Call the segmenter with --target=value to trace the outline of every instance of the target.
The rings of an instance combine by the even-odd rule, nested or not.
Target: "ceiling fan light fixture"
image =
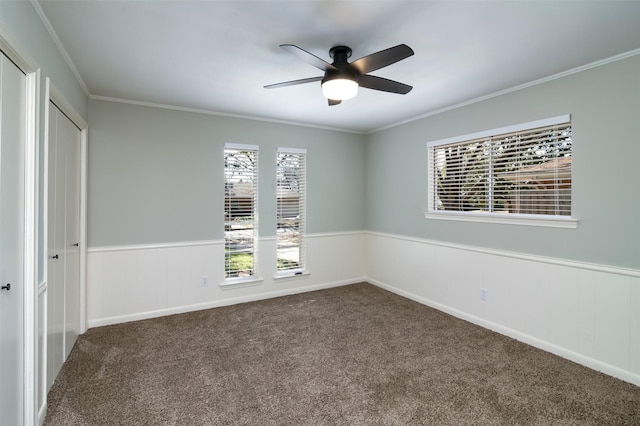
[[[324,96],[329,99],[342,101],[350,99],[356,96],[358,91],[359,86],[355,79],[349,76],[342,75],[331,78],[327,78],[322,81],[322,91]]]
[[[328,106],[339,105],[344,100],[351,99],[357,95],[359,86],[374,90],[406,95],[413,87],[396,81],[371,75],[367,73],[393,64],[415,54],[409,46],[402,44],[368,55],[350,63],[347,61],[353,51],[347,46],[335,46],[330,49],[329,54],[334,60],[331,64],[316,56],[292,44],[282,44],[280,47],[324,72],[324,76],[312,77],[263,86],[267,89],[310,83],[320,81],[323,94],[328,100]]]

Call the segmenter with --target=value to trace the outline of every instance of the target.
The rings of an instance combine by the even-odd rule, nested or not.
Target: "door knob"
[[[1,287],[0,289],[9,291],[11,287],[11,285],[12,284],[8,283],[7,284]]]
[[[51,257],[53,259],[58,259],[59,257],[59,255],[57,254]]]

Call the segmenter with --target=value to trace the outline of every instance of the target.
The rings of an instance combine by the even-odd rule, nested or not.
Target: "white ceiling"
[[[262,0],[258,1],[114,0],[37,0],[91,95],[159,104],[362,132],[368,132],[426,115],[436,111],[640,48],[640,1],[587,1],[583,0],[545,1],[450,1],[302,1]],[[353,48],[352,60],[404,42],[416,52],[414,56],[371,74],[415,86],[408,95],[400,95],[361,89],[356,98],[329,108],[318,83],[266,90],[263,85],[322,75],[321,71],[277,47],[284,43],[292,43],[331,63],[328,48],[341,44]]]

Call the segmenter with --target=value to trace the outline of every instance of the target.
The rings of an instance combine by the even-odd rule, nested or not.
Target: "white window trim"
[[[235,277],[227,278],[219,284],[222,289],[239,288],[261,285],[264,280],[256,275],[251,277]]]
[[[578,219],[573,217],[561,216],[515,214],[511,215],[495,213],[473,212],[466,212],[438,211],[432,210],[433,202],[433,192],[429,187],[428,196],[428,211],[423,212],[425,219],[504,224],[574,229],[578,228]],[[516,132],[563,123],[571,122],[571,114],[565,114],[557,116],[478,132],[426,142],[427,149],[437,146],[490,137],[496,135]]]
[[[254,234],[254,255],[253,259],[254,265],[254,275],[247,277],[225,277],[219,285],[222,289],[239,288],[261,284],[263,280],[258,274],[258,269],[259,265],[258,258],[258,243],[259,239],[258,226],[258,210],[256,209],[254,217],[254,226],[256,231]],[[248,150],[259,152],[259,145],[246,144],[230,143],[228,142],[224,144],[223,154],[227,149]],[[256,203],[258,200],[259,192],[255,194]],[[223,175],[225,172],[223,169]]]
[[[299,269],[282,271],[278,271],[274,277],[273,276],[274,280],[281,280],[295,278],[304,278],[310,276],[310,272],[305,269],[301,268]]]
[[[292,148],[278,147],[277,150],[278,153],[282,152],[286,153],[299,154],[307,154],[307,150],[305,149]]]
[[[304,277],[310,275],[309,271],[306,268],[307,259],[306,258],[306,241],[300,245],[302,258],[304,259],[303,267],[294,269],[282,270],[277,270],[276,274],[273,278],[277,280],[285,278]],[[282,147],[277,147],[277,154],[281,153],[300,154],[305,155],[305,171],[304,190],[305,202],[303,205],[302,217],[304,217],[304,227],[303,238],[306,240],[306,202],[307,188],[306,171],[307,157],[306,159],[307,150],[305,149]],[[277,235],[276,237],[276,247],[277,245]],[[303,249],[305,253],[302,253]]]
[[[249,150],[255,151],[259,151],[259,145],[244,144],[232,143],[225,143],[224,148],[227,149]]]
[[[455,221],[491,223],[517,225],[560,228],[575,229],[578,227],[578,219],[562,216],[536,215],[523,215],[525,214],[511,215],[505,214],[501,215],[496,213],[491,214],[487,213],[471,213],[467,212],[463,213],[456,212],[432,211],[423,212],[425,219],[431,219]]]

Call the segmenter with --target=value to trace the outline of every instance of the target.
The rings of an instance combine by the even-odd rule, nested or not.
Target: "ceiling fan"
[[[346,60],[353,54],[351,48],[344,46],[335,46],[330,49],[329,54],[333,60],[331,64],[293,44],[283,44],[279,46],[285,50],[324,72],[324,76],[313,77],[268,85],[263,87],[269,89],[321,81],[322,90],[324,95],[328,100],[329,106],[340,104],[344,100],[352,98],[357,94],[358,87],[364,87],[370,89],[400,94],[407,94],[413,87],[396,81],[370,75],[368,73],[390,65],[413,55],[414,51],[409,46],[402,44],[365,56],[350,63]]]

